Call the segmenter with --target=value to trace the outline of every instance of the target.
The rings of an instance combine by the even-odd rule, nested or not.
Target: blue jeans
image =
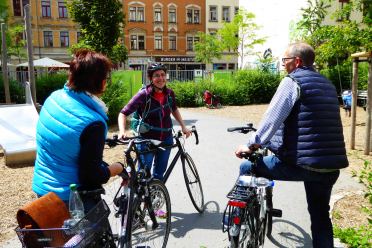
[[[161,180],[163,179],[164,173],[167,167],[170,154],[171,150],[171,148],[163,150],[159,149],[153,153],[148,153],[140,155],[140,157],[142,164],[146,166],[147,169],[151,170],[151,169],[153,165],[153,169],[152,174],[154,178]],[[173,143],[173,138],[174,137],[170,136],[169,137],[165,139],[162,143],[166,145],[172,145]],[[137,148],[138,148],[139,151],[144,151],[148,148],[147,144],[138,144]]]
[[[333,248],[333,233],[332,224],[329,215],[330,206],[329,205],[332,188],[339,176],[339,171],[324,173],[315,172],[304,169],[299,166],[293,166],[287,165],[282,162],[275,156],[267,156],[258,161],[255,170],[256,175],[265,177],[271,179],[287,181],[303,181],[305,188],[309,214],[311,219],[311,229],[314,248]],[[250,161],[246,160],[240,165],[240,175],[249,173],[252,169],[252,165]]]

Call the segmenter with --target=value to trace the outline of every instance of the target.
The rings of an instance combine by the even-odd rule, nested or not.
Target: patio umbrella
[[[47,68],[51,67],[58,68],[69,68],[69,65],[55,60],[51,59],[47,57],[44,58],[36,60],[33,61],[34,65],[34,67],[43,67]],[[17,67],[28,67],[28,62],[24,62],[26,63],[18,64]]]

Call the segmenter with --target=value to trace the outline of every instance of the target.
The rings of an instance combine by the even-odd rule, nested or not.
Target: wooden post
[[[7,65],[7,52],[6,41],[5,26],[6,24],[5,23],[1,23],[1,27],[2,45],[2,71],[4,88],[6,104],[10,104],[11,102],[9,87],[9,83]]]
[[[370,123],[372,118],[371,114],[372,108],[372,72],[372,57],[369,57],[368,59],[368,103],[367,108],[368,106],[369,110],[367,109],[368,112],[367,112],[369,120]],[[371,137],[370,136],[369,143],[369,151],[371,151],[372,147],[371,141]],[[368,134],[372,133],[371,132],[371,129],[369,129]],[[370,98],[371,100],[370,102],[369,100]]]
[[[31,87],[31,92],[33,101],[36,106],[36,89],[35,76],[33,60],[33,55],[32,36],[31,21],[30,10],[30,6],[28,3],[24,8],[25,18],[24,16],[26,31],[27,48],[28,58],[28,70],[29,80]]]
[[[350,149],[353,150],[355,149],[355,136],[356,116],[357,96],[358,75],[358,58],[355,58],[353,61],[353,70],[352,89],[352,97],[351,116],[351,130],[350,145]]]
[[[369,67],[368,74],[368,81],[367,100],[367,107],[366,112],[367,110],[366,129],[366,133],[365,144],[364,155],[369,155],[369,152],[372,151],[371,136],[371,123],[372,99],[372,57],[371,57],[369,58],[368,59],[368,69]]]

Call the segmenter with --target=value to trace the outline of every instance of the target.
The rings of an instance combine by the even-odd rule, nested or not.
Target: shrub
[[[20,104],[25,103],[25,90],[23,85],[14,80],[10,79],[9,80],[9,90],[10,94],[11,102],[14,103]],[[0,74],[0,103],[5,103],[6,101],[5,97],[5,93],[3,81],[3,77],[1,73]]]
[[[119,76],[112,73],[111,77],[111,81],[107,85],[106,90],[102,97],[102,99],[106,104],[108,111],[107,115],[109,119],[109,124],[111,125],[117,123],[117,118],[120,111],[128,102],[131,98],[130,93],[130,82],[125,81],[121,80]]]
[[[60,73],[41,75],[43,76],[38,76],[36,79],[36,96],[38,103],[43,104],[48,96],[54,91],[63,88],[64,85],[67,81],[67,73],[65,72],[58,72]]]

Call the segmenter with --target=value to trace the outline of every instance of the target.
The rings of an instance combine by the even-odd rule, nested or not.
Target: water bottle
[[[71,184],[70,187],[69,206],[69,211],[72,219],[73,219],[77,222],[84,217],[84,206],[79,194],[77,190],[77,185],[75,184]]]

